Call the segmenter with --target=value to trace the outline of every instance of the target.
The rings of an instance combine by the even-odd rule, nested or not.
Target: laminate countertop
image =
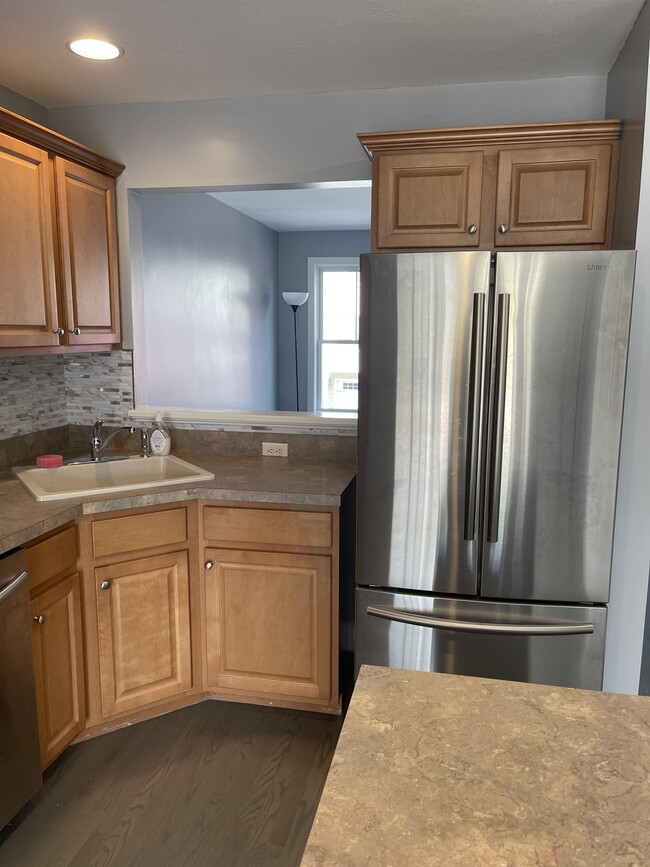
[[[650,698],[458,676],[362,667],[302,861],[303,867],[318,865],[392,867],[434,865],[449,867],[628,867],[650,864]]]
[[[215,474],[215,480],[186,486],[167,486],[154,490],[132,491],[90,497],[37,502],[12,474],[10,468],[0,469],[0,553],[5,552],[70,521],[83,514],[134,508],[195,499],[206,499],[294,504],[331,507],[340,505],[342,494],[357,472],[353,461],[318,460],[234,455],[212,456],[178,453],[179,457]]]

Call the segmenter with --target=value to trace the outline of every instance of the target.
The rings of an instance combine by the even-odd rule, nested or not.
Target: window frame
[[[336,257],[308,257],[308,288],[309,292],[308,343],[308,408],[310,412],[329,413],[353,417],[357,416],[359,410],[337,409],[318,409],[317,404],[317,398],[319,390],[321,353],[320,348],[322,342],[321,333],[322,316],[321,275],[323,271],[360,271],[360,256],[338,256]],[[359,341],[342,341],[326,341],[330,343],[346,343],[359,345]]]

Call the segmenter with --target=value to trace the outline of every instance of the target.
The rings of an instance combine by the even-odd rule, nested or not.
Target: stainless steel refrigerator
[[[631,251],[497,253],[473,252],[377,254],[361,257],[362,289],[360,340],[358,518],[355,665],[372,664],[598,689],[602,682],[620,440],[635,254]]]

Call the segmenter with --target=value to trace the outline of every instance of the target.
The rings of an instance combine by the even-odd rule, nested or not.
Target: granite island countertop
[[[340,867],[417,867],[424,864],[452,867],[614,867],[650,864],[650,698],[440,674],[362,667],[302,861],[302,866],[329,865]]]
[[[10,468],[0,469],[0,553],[5,552],[70,521],[83,514],[111,511],[197,499],[231,500],[323,506],[339,506],[343,492],[356,474],[355,462],[345,461],[227,455],[196,455],[173,451],[180,457],[216,475],[214,480],[186,486],[172,485],[153,490],[136,490],[90,497],[37,502],[12,474]]]

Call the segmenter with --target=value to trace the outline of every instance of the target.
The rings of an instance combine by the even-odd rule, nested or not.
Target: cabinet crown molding
[[[609,120],[486,126],[439,129],[424,129],[358,133],[357,137],[369,157],[381,153],[429,151],[439,148],[474,147],[525,145],[550,145],[579,143],[603,143],[620,140],[623,122],[617,118]]]
[[[113,178],[118,177],[124,169],[124,165],[64,136],[12,112],[0,107],[0,132],[12,136],[41,149],[107,175]]]

